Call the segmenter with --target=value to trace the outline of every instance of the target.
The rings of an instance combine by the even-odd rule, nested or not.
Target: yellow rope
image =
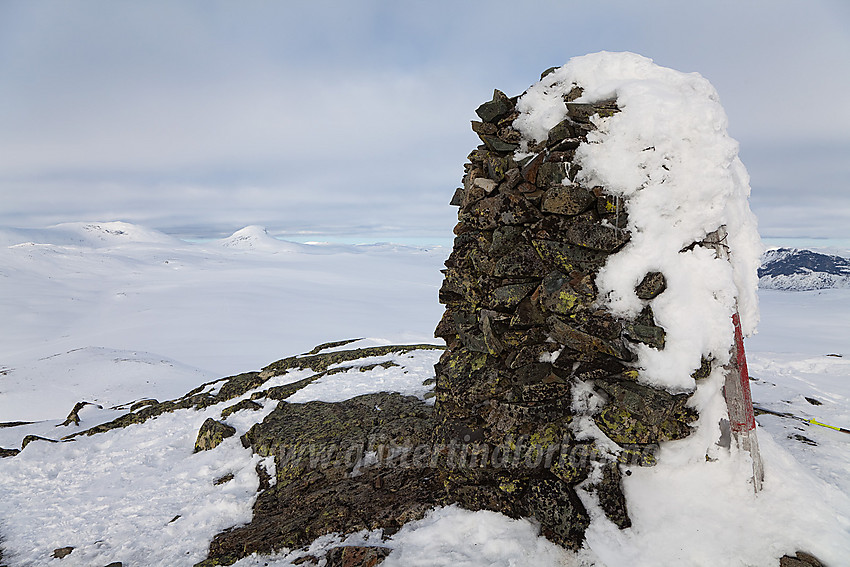
[[[822,423],[814,419],[810,419],[806,422],[813,424],[828,428],[845,433],[850,433],[850,430]]]

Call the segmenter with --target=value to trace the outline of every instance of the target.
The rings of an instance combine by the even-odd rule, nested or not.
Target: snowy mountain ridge
[[[56,246],[81,246],[98,248],[137,243],[175,245],[179,240],[160,231],[135,224],[117,221],[107,222],[81,222],[63,223],[44,228],[0,228],[0,245],[5,246],[41,244]]]
[[[758,271],[760,288],[790,291],[806,291],[835,288],[850,288],[850,260],[841,256],[824,254],[805,249],[785,248],[767,250],[762,259],[762,264]]]

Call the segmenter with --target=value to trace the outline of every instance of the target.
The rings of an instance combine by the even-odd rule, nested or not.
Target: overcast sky
[[[308,1],[0,0],[0,226],[37,227],[61,222],[125,220],[187,236],[215,236],[257,223],[285,236],[303,232],[356,236],[363,240],[411,238],[426,243],[450,237],[457,209],[447,205],[461,177],[466,156],[479,142],[468,126],[476,107],[497,88],[516,96],[538,79],[540,72],[578,55],[602,50],[639,52],[661,65],[706,76],[718,90],[751,177],[752,201],[763,237],[850,239],[850,3],[845,0],[687,1],[398,1]]]

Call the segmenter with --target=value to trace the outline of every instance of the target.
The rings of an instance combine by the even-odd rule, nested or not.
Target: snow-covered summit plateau
[[[294,438],[319,425],[339,423],[335,409],[359,404],[356,427],[382,427],[392,400],[427,415],[439,352],[433,344],[409,353],[384,346],[429,343],[442,313],[437,297],[447,250],[396,246],[320,246],[280,243],[258,226],[248,227],[223,240],[194,244],[127,223],[73,223],[42,229],[1,229],[0,239],[0,449],[0,564],[6,566],[192,566],[204,560],[217,537],[246,528],[256,519],[254,503],[282,489],[276,483],[299,482],[304,486],[341,467],[313,451],[291,479],[256,432],[268,415],[288,412]],[[723,415],[722,381],[703,380],[690,405],[711,410],[691,437],[661,443],[656,467],[627,467],[622,478],[632,526],[621,530],[608,519],[590,491],[576,490],[590,522],[582,549],[566,550],[542,536],[539,523],[490,512],[438,506],[397,520],[393,536],[378,529],[318,535],[311,543],[230,558],[235,566],[334,566],[326,551],[338,546],[383,548],[383,567],[436,566],[646,567],[667,566],[777,567],[782,556],[808,550],[830,567],[845,566],[850,555],[850,435],[819,424],[850,427],[850,289],[835,289],[816,295],[757,289],[755,270],[761,247],[746,201],[749,185],[714,90],[703,77],[666,70],[635,54],[604,53],[580,58],[548,78],[551,83],[576,73],[590,85],[584,96],[621,99],[623,120],[598,119],[598,136],[620,136],[611,144],[591,143],[581,151],[585,164],[613,162],[602,180],[643,208],[663,208],[670,223],[631,224],[633,254],[623,255],[624,277],[609,271],[602,281],[611,307],[626,314],[639,308],[633,289],[647,270],[670,271],[673,303],[657,305],[658,322],[672,338],[697,337],[681,367],[689,368],[702,352],[728,348],[728,335],[714,350],[715,326],[731,337],[731,315],[737,302],[748,333],[755,330],[761,302],[761,328],[748,350],[754,402],[762,409],[758,431],[765,472],[763,491],[753,493],[748,454],[718,445],[718,416]],[[692,271],[672,266],[684,247],[724,224],[746,228],[730,241],[735,266],[705,250],[690,252]],[[368,478],[379,499],[392,483],[368,471],[387,451],[368,450],[348,462],[352,472],[336,476],[335,491]],[[527,123],[532,138],[561,121],[562,94],[541,82],[528,98],[547,101]],[[349,495],[340,490],[328,508],[299,510],[300,501],[289,502],[291,513],[313,512],[322,519],[361,514],[344,505]],[[362,348],[368,356],[311,367],[312,354]],[[716,174],[691,202],[687,197],[702,175],[702,165]],[[686,300],[690,292],[710,300],[711,310],[696,310]],[[643,360],[659,367],[668,362],[647,348]],[[198,450],[199,434],[211,420],[209,443]],[[709,153],[692,143],[695,139],[718,140]],[[652,248],[656,236],[671,239],[661,250]],[[307,404],[328,420],[308,419]],[[587,405],[602,404],[586,386]],[[73,435],[112,422],[91,435]],[[409,473],[401,466],[387,475]]]

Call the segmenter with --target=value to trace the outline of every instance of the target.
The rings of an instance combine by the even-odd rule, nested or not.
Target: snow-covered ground
[[[119,223],[89,223],[26,231],[0,230],[0,297],[4,322],[0,329],[0,422],[33,421],[32,425],[0,428],[0,448],[19,448],[23,433],[57,438],[120,413],[109,408],[144,398],[171,399],[204,382],[262,366],[330,340],[364,337],[357,345],[427,342],[443,311],[436,298],[447,249],[426,249],[386,245],[360,246],[301,245],[278,241],[252,226],[223,241],[189,244],[141,227]],[[681,442],[667,444],[656,468],[633,469],[625,484],[634,527],[618,531],[588,504],[594,516],[586,549],[578,554],[566,552],[537,536],[532,522],[447,507],[409,525],[384,544],[394,549],[385,565],[606,565],[777,565],[779,556],[802,548],[834,566],[846,565],[850,552],[850,435],[803,422],[810,418],[847,429],[850,418],[850,289],[809,292],[760,291],[761,331],[747,342],[755,404],[803,419],[761,414],[759,436],[766,467],[765,491],[754,496],[741,458],[699,463]],[[181,410],[141,424],[61,444],[33,441],[18,456],[0,459],[0,535],[6,565],[101,565],[120,560],[126,565],[191,565],[203,558],[210,540],[220,530],[249,520],[258,478],[254,470],[258,459],[233,436],[214,451],[191,453],[199,424],[222,409],[214,405],[201,411]],[[379,388],[421,395],[437,353],[403,357],[369,384],[359,372],[332,375],[298,393],[298,399],[339,399]],[[301,550],[270,557],[246,558],[239,565],[288,565],[307,551]],[[240,435],[272,407],[258,413],[238,412],[227,419]],[[81,425],[57,428],[77,401],[97,403],[80,411]],[[75,547],[65,559],[50,558],[54,548]],[[332,545],[340,539],[329,536],[316,542],[315,547]],[[357,534],[350,542],[378,536]],[[228,472],[234,479],[216,485]]]

